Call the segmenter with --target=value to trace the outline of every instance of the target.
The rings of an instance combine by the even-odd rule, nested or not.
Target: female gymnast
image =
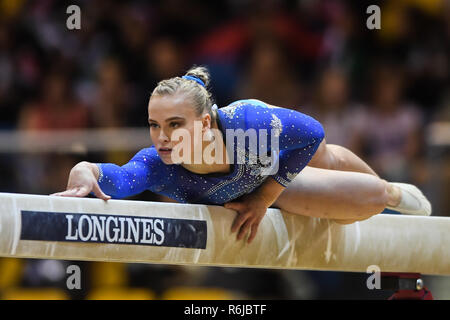
[[[176,77],[159,82],[149,98],[148,111],[152,146],[141,150],[126,164],[122,166],[110,163],[91,163],[84,161],[77,164],[71,169],[66,190],[52,195],[82,197],[91,193],[104,200],[125,198],[149,190],[178,202],[222,205],[239,212],[230,231],[237,232],[238,241],[247,235],[249,244],[254,238],[268,207],[278,208],[294,214],[331,219],[338,223],[345,224],[366,219],[388,208],[404,214],[431,215],[431,205],[419,189],[409,184],[391,183],[379,177],[364,161],[344,147],[325,143],[323,126],[311,116],[290,109],[273,106],[254,99],[240,100],[218,109],[208,91],[209,71],[203,67],[193,67],[182,77]],[[267,139],[259,137],[250,144],[235,142],[234,137],[228,135],[228,131],[241,134],[250,129],[266,129]],[[263,150],[258,154],[255,144]],[[268,158],[273,161],[261,161]]]

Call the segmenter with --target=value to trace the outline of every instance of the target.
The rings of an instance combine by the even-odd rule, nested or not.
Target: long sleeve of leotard
[[[313,156],[324,137],[324,130],[321,124],[312,117],[297,111],[289,109],[269,106],[262,102],[257,100],[250,100],[253,102],[245,109],[247,113],[245,118],[247,128],[267,129],[269,138],[267,140],[269,149],[274,150],[270,137],[273,133],[278,139],[279,158],[278,169],[275,173],[271,175],[277,182],[286,187],[299,172],[306,166]]]
[[[122,199],[142,192],[147,189],[152,189],[153,185],[160,179],[155,175],[162,174],[164,170],[161,166],[161,162],[158,157],[157,152],[154,148],[144,148],[137,153],[129,162],[122,166],[111,163],[95,163],[99,169],[99,175],[98,182],[100,187],[104,193],[110,196],[114,199]]]

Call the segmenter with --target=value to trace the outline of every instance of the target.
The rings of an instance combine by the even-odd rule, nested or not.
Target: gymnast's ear
[[[202,129],[204,130],[211,129],[212,127],[212,118],[210,114],[206,112],[202,114]]]

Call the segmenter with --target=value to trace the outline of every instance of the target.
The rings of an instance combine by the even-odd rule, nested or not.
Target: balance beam
[[[236,234],[230,234],[231,225],[236,215],[235,211],[218,206],[122,200],[110,200],[106,202],[100,199],[63,197],[6,193],[0,193],[0,256],[6,257],[144,263],[236,267],[365,272],[369,266],[376,265],[384,272],[402,272],[438,275],[450,275],[450,218],[391,215],[381,214],[364,221],[343,226],[326,219],[304,217],[270,208],[261,223],[256,237],[251,244],[236,240]]]

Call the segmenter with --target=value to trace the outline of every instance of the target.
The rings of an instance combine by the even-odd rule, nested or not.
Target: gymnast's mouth
[[[173,150],[170,148],[159,148],[158,151],[161,152],[165,153],[166,152],[170,152]]]

